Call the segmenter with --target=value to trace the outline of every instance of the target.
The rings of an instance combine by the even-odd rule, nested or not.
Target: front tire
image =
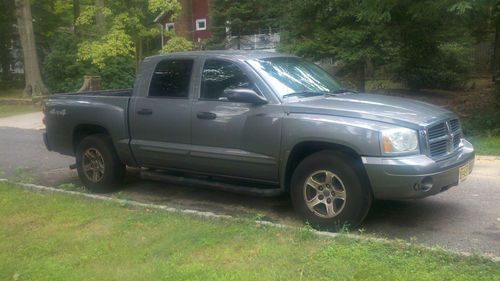
[[[85,137],[79,144],[76,153],[76,161],[78,174],[85,187],[91,191],[99,193],[109,192],[117,188],[122,181],[125,171],[125,166],[120,160],[116,153],[111,139],[108,135],[98,134]]]
[[[370,208],[372,200],[371,190],[365,177],[353,157],[339,152],[329,151],[320,151],[305,158],[296,168],[291,181],[291,198],[295,209],[302,218],[316,228],[328,230],[337,231],[345,227],[354,228],[358,226],[366,216]]]

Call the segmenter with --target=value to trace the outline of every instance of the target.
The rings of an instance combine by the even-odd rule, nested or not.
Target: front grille
[[[445,122],[439,123],[428,128],[427,131],[427,136],[429,152],[429,156],[435,158],[443,156],[451,153],[459,147],[461,138],[461,132],[460,125],[458,119],[452,119]]]

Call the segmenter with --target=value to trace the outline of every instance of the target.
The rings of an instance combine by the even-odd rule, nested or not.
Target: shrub
[[[190,41],[180,36],[175,35],[171,34],[169,39],[167,42],[160,51],[160,54],[166,54],[174,52],[179,52],[192,50],[193,48],[193,43]]]

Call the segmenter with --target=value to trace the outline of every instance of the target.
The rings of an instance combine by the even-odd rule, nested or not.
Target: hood
[[[387,96],[374,94],[346,94],[344,95],[302,99],[284,104],[288,112],[293,113],[300,113],[351,117],[378,121],[413,128],[422,127],[439,120],[446,118],[451,118],[456,115],[443,108],[423,102],[404,98]]]

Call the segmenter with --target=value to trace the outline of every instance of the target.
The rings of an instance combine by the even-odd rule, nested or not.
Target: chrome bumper
[[[401,199],[420,198],[436,194],[458,184],[460,167],[469,164],[469,170],[472,171],[474,160],[474,150],[472,145],[463,138],[461,148],[449,158],[437,161],[434,160],[425,155],[419,155],[389,158],[385,157],[361,157],[370,182],[375,199]]]

